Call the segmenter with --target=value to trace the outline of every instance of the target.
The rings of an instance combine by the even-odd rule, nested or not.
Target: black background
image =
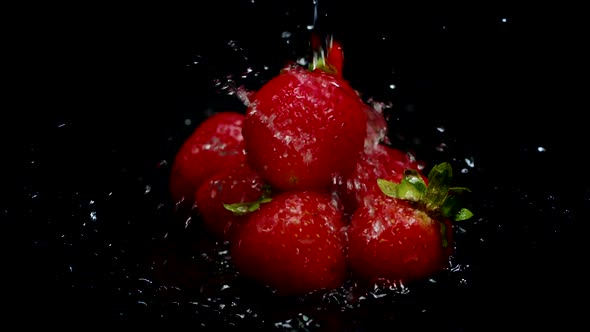
[[[156,226],[149,223],[155,211],[141,209],[147,205],[141,191],[150,183],[154,201],[166,199],[165,168],[156,170],[155,165],[171,158],[181,142],[210,109],[237,108],[244,106],[230,98],[221,98],[212,80],[243,73],[248,67],[261,72],[261,77],[239,81],[253,89],[287,61],[307,53],[307,25],[314,23],[312,1],[220,1],[177,8],[146,5],[131,6],[47,5],[11,9],[6,68],[9,76],[8,103],[2,112],[3,180],[0,214],[2,220],[3,292],[7,295],[8,317],[18,314],[43,320],[65,320],[74,317],[105,320],[126,309],[119,294],[111,296],[106,265],[113,260],[85,261],[93,250],[109,241],[138,252]],[[395,144],[416,149],[422,159],[434,162],[447,158],[462,166],[464,157],[473,157],[476,167],[459,179],[475,190],[473,209],[484,215],[464,237],[464,257],[471,265],[468,289],[458,299],[449,299],[449,307],[430,317],[446,316],[440,328],[455,331],[477,331],[489,324],[543,326],[549,322],[567,325],[581,318],[576,302],[584,303],[586,284],[583,222],[588,221],[590,190],[585,166],[588,144],[583,113],[588,105],[581,97],[585,77],[582,73],[585,19],[580,8],[569,8],[562,2],[546,2],[524,7],[498,1],[463,7],[449,2],[415,4],[412,8],[395,3],[320,1],[317,28],[341,40],[345,51],[344,75],[362,95],[393,102],[392,131],[398,134]],[[80,221],[92,210],[88,201],[108,201],[111,192],[122,197],[103,204],[102,225],[93,229],[94,234],[81,238]],[[438,154],[432,146],[445,139],[451,148]],[[68,277],[69,266],[79,267],[82,272]],[[445,136],[437,136],[434,127],[445,127]],[[289,45],[281,33],[292,32]],[[143,231],[139,224],[144,218],[149,225]],[[131,221],[124,227],[116,224]]]

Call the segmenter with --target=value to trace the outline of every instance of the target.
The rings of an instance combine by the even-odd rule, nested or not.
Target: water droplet
[[[148,284],[151,284],[152,282],[151,280],[144,278],[140,278],[137,280],[144,282]]]
[[[537,151],[540,152],[544,152],[547,150],[543,147],[539,146],[538,148],[537,146]]]
[[[445,130],[446,129],[442,126],[440,126],[436,128],[437,131],[443,133]]]
[[[192,120],[187,118],[187,119],[184,120],[184,123],[186,126],[190,126],[192,124]]]
[[[474,158],[472,157],[468,157],[470,158],[465,158],[465,162],[469,167],[473,168],[475,164]]]
[[[446,143],[440,143],[436,148],[435,146],[436,151],[441,152],[443,152],[446,148],[447,147]]]
[[[394,89],[396,88],[395,84],[391,84],[390,83],[389,88],[393,90]]]
[[[502,18],[501,21],[503,23],[507,23],[508,19],[507,21],[507,18]]]
[[[297,63],[302,66],[307,66],[309,63],[307,59],[302,57],[297,60]]]

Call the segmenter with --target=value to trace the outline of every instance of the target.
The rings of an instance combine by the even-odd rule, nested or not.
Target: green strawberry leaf
[[[259,209],[261,204],[267,203],[271,201],[272,199],[268,197],[262,196],[259,200],[252,202],[235,203],[229,204],[223,204],[224,208],[234,213],[234,215],[241,216],[255,211]]]
[[[387,196],[417,202],[421,199],[426,189],[426,185],[423,180],[417,172],[412,170],[405,171],[405,176],[399,184],[382,179],[377,180],[378,185],[383,193]]]
[[[456,196],[448,195],[450,196],[447,196],[443,203],[440,207],[440,212],[442,216],[447,218],[456,215],[456,213],[461,209],[460,205],[462,203],[460,202],[458,197]]]
[[[450,218],[455,221],[465,220],[470,218],[474,215],[469,209],[462,208],[461,195],[471,190],[464,187],[451,187],[452,171],[450,164],[445,162],[434,166],[430,172],[428,178],[428,183],[427,185],[417,170],[406,170],[402,179],[399,184],[382,179],[377,180],[378,186],[384,194],[390,197],[416,202],[420,208],[424,210],[432,216],[439,217]]]
[[[234,215],[242,215],[247,214],[250,208],[250,205],[254,205],[253,204],[245,203],[239,203],[225,204],[224,202],[224,208],[234,213]]]
[[[428,176],[428,181],[429,183],[427,187],[423,202],[427,210],[434,211],[442,205],[448,194],[452,177],[452,169],[449,163],[445,162],[437,165],[433,167]]]
[[[412,182],[408,179],[404,178],[397,187],[397,198],[406,200],[416,202],[420,201],[424,193],[424,187]]]
[[[426,184],[423,179],[422,177],[417,170],[412,169],[408,169],[404,171],[404,179],[416,185],[417,186],[421,187],[420,191],[425,191],[426,189]]]
[[[398,184],[397,184],[393,182],[382,179],[377,179],[377,183],[382,192],[387,196],[397,198],[397,190]]]
[[[473,217],[473,213],[469,210],[465,208],[463,208],[455,215],[454,220],[455,221],[460,221],[468,219],[472,217]]]

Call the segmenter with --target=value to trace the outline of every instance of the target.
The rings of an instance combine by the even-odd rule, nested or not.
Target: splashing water
[[[448,270],[421,284],[413,285],[393,284],[362,287],[349,280],[341,288],[328,292],[319,292],[296,298],[279,298],[270,290],[242,279],[232,266],[226,243],[211,241],[202,230],[198,215],[175,211],[174,203],[168,202],[166,184],[172,149],[198,121],[182,115],[178,131],[164,126],[165,135],[139,157],[145,159],[134,165],[129,157],[114,151],[94,151],[91,160],[101,163],[100,174],[107,174],[109,179],[91,188],[67,185],[58,181],[33,181],[43,175],[43,165],[52,164],[56,156],[44,157],[42,150],[50,151],[48,142],[39,144],[43,149],[24,153],[29,157],[22,179],[27,183],[10,195],[24,194],[25,202],[14,207],[1,201],[0,215],[26,221],[35,251],[41,257],[38,272],[46,274],[66,291],[61,295],[76,294],[76,301],[86,297],[92,305],[78,310],[110,319],[188,319],[198,328],[210,330],[299,330],[367,331],[381,323],[401,320],[432,321],[442,324],[455,317],[461,319],[466,314],[460,310],[473,305],[464,294],[477,282],[472,282],[477,271],[486,270],[477,257],[488,253],[501,271],[511,276],[512,266],[505,266],[492,244],[517,229],[518,246],[536,245],[546,233],[554,234],[573,222],[574,212],[554,194],[538,200],[515,184],[506,185],[498,181],[487,182],[477,175],[494,173],[495,169],[485,169],[489,162],[474,151],[458,151],[452,128],[437,126],[424,129],[424,133],[435,132],[435,144],[426,146],[436,157],[449,156],[474,178],[478,178],[473,205],[477,206],[478,215],[474,222],[456,227],[457,253],[451,257]],[[233,40],[226,45],[248,64],[234,74],[209,82],[221,96],[237,99],[244,106],[250,105],[254,91],[249,85],[259,85],[277,71],[276,65],[255,63],[256,57],[247,53],[248,48]],[[389,142],[388,128],[383,112],[392,107],[387,101],[377,102],[370,99],[367,108],[369,134],[365,147],[372,148],[381,141]],[[295,29],[282,28],[277,35],[283,44],[296,45],[301,34]],[[514,216],[524,216],[542,227],[540,232],[523,222],[503,223],[506,209]],[[300,26],[304,33],[319,27],[318,1],[314,0],[313,23]],[[407,81],[392,80],[390,76],[385,82],[396,82],[388,88],[401,93],[407,90]],[[222,108],[203,103],[190,110],[209,114]],[[207,57],[196,55],[186,70],[205,65]],[[551,146],[535,145],[535,153],[543,156],[553,152]],[[58,128],[63,131],[77,128],[77,122],[60,122]],[[413,141],[410,137],[404,144],[421,147],[428,140]],[[420,114],[421,109],[408,103],[407,113]],[[408,128],[408,119],[402,117],[396,125],[400,128]],[[65,172],[59,163],[47,178],[55,178],[53,171]],[[307,57],[300,57],[298,63],[304,66],[310,65]],[[407,133],[421,139],[422,130]],[[39,303],[39,309],[45,310],[56,303],[48,301],[48,308]],[[396,100],[396,105],[403,113],[404,103]],[[334,197],[333,204],[341,204],[340,197]],[[342,324],[330,330],[334,320]],[[342,184],[343,178],[334,178],[335,182]],[[558,225],[552,219],[565,221]],[[587,192],[584,203],[590,202]],[[6,273],[13,267],[6,265]]]
[[[239,326],[259,328],[271,326],[280,330],[313,330],[328,326],[333,319],[359,325],[350,320],[356,313],[368,310],[381,313],[386,311],[403,312],[399,305],[414,294],[414,289],[446,287],[457,289],[464,287],[463,276],[468,267],[452,261],[449,269],[421,285],[387,284],[375,284],[371,287],[361,286],[350,280],[339,288],[328,292],[318,291],[299,297],[295,301],[279,297],[267,287],[242,280],[232,265],[227,243],[212,242],[201,235],[186,238],[180,233],[169,232],[164,242],[166,246],[178,247],[151,263],[157,278],[150,277],[152,291],[147,293],[139,300],[153,310],[169,316],[171,303],[178,302],[199,317],[202,326],[210,327],[221,326]],[[240,74],[215,80],[214,84],[219,94],[237,99],[245,106],[250,106],[255,92],[246,88],[243,82],[249,80],[258,80],[260,86],[264,81],[262,72],[269,71],[270,66],[263,66],[261,71],[250,65]],[[384,113],[392,107],[391,103],[368,98],[365,109],[367,116],[367,137],[365,141],[365,150],[373,150],[380,143],[390,144],[388,123]],[[198,233],[199,223],[195,220],[182,226],[183,231]],[[342,209],[342,199],[333,193],[332,204]],[[333,182],[342,184],[343,178],[335,175]],[[178,301],[181,297],[187,300]]]
[[[390,104],[383,102],[379,102],[372,99],[369,99],[368,103],[370,107],[365,108],[368,117],[367,128],[367,138],[365,142],[365,149],[373,149],[379,143],[390,144],[388,124],[384,114],[385,109],[391,108]]]

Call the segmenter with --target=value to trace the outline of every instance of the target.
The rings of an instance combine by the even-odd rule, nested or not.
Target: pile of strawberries
[[[448,267],[448,259],[452,252],[452,221],[471,218],[471,211],[460,207],[460,196],[467,188],[451,187],[452,170],[447,162],[430,168],[427,178],[412,155],[387,145],[387,126],[382,114],[364,102],[342,75],[343,55],[341,45],[331,40],[326,54],[318,48],[310,69],[292,62],[251,96],[246,113],[228,111],[216,113],[200,124],[177,153],[170,179],[170,191],[175,202],[192,205],[199,214],[206,230],[219,241],[228,241],[232,261],[240,275],[266,285],[282,295],[297,295],[338,288],[349,278],[368,283],[383,281],[407,283],[427,278]]]

